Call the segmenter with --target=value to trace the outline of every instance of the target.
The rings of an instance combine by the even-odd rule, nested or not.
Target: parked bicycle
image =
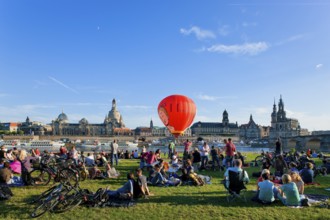
[[[29,174],[30,181],[32,185],[41,186],[43,186],[48,185],[52,177],[54,180],[54,182],[60,182],[69,181],[72,186],[76,186],[78,183],[78,173],[73,169],[68,166],[63,166],[63,163],[58,163],[55,161],[54,163],[54,158],[48,156],[44,156],[46,157],[41,158],[40,164],[38,168],[33,169]]]

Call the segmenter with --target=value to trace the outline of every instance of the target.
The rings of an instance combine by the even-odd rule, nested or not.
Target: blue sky
[[[0,121],[24,121],[27,115],[32,120],[48,123],[63,111],[68,115],[70,122],[78,122],[82,117],[86,117],[90,123],[102,123],[106,114],[111,108],[111,99],[116,98],[119,110],[122,114],[127,127],[148,126],[151,118],[158,127],[162,125],[157,114],[158,103],[165,97],[172,94],[183,94],[193,99],[198,107],[195,121],[221,121],[223,111],[227,108],[230,122],[247,123],[251,113],[256,123],[269,126],[273,102],[282,95],[288,116],[299,120],[302,127],[311,130],[330,130],[330,116],[329,112],[330,76],[330,0],[268,1],[218,1],[170,0],[166,1],[154,0],[69,1],[65,0],[49,1],[44,0],[18,1],[0,0]]]

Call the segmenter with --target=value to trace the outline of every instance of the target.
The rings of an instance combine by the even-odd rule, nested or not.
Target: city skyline
[[[158,103],[165,97],[174,94],[183,94],[193,99],[197,107],[197,113],[194,122],[206,122],[221,121],[224,109],[228,110],[230,122],[247,123],[251,114],[257,124],[270,127],[272,108],[275,100],[277,106],[281,94],[288,117],[298,119],[302,128],[306,128],[310,131],[319,130],[330,130],[330,104],[328,100],[330,76],[329,68],[330,46],[328,41],[330,37],[329,16],[330,2],[318,0],[312,2],[307,0],[297,1],[240,1],[182,1],[100,1],[96,3],[79,1],[25,1],[0,1],[0,8],[0,104],[0,122],[24,121],[27,116],[32,120],[48,124],[64,111],[72,123],[76,123],[82,118],[87,118],[90,123],[102,123],[111,106],[111,102],[114,97],[127,127],[148,126],[151,118],[156,126],[163,126],[157,114]]]

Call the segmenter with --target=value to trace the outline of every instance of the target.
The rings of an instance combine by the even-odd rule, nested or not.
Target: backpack
[[[8,186],[0,186],[0,200],[6,200],[10,199],[13,195],[12,191],[11,190]]]

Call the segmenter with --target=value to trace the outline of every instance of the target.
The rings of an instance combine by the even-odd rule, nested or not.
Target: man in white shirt
[[[200,149],[201,155],[201,168],[200,168],[201,170],[206,169],[206,167],[208,163],[208,159],[210,148],[209,146],[205,141],[203,145]]]
[[[117,143],[116,144],[116,140],[114,140],[111,146],[112,153],[114,160],[115,158],[116,166],[118,166],[118,149],[119,147]]]

